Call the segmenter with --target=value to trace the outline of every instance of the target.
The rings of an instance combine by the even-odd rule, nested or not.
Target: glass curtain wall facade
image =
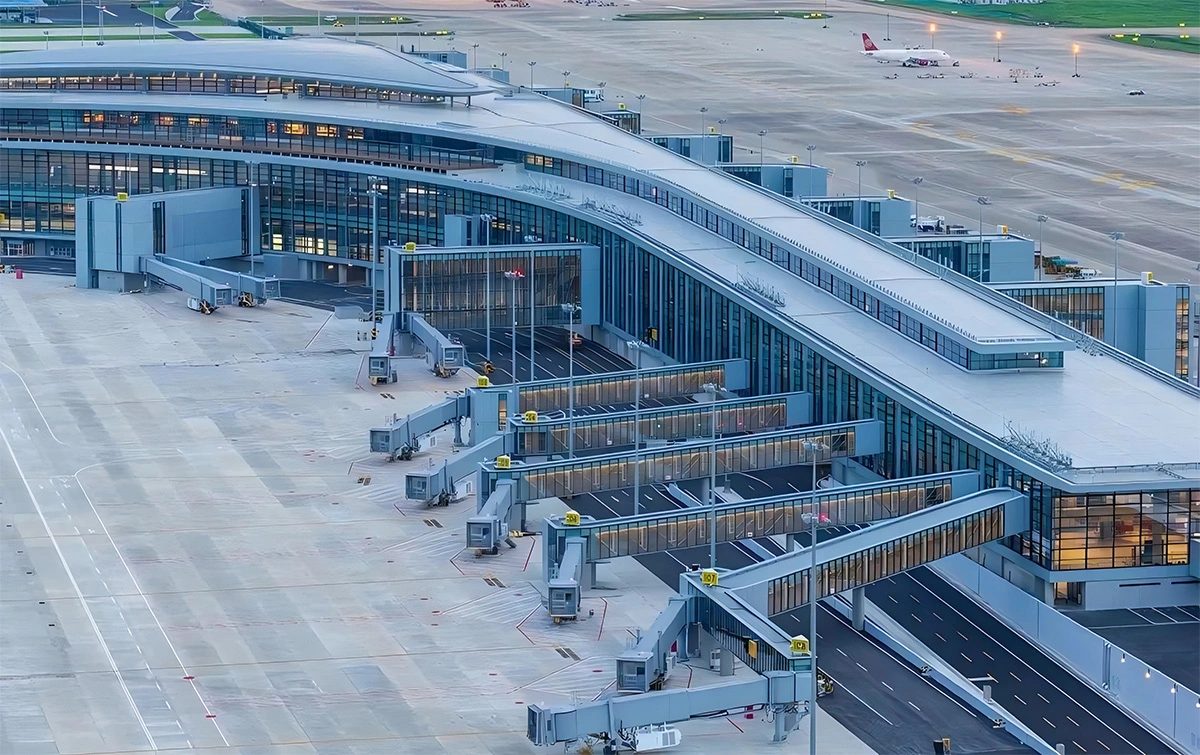
[[[884,422],[885,452],[863,460],[867,467],[888,478],[966,469],[983,471],[986,485],[1008,485],[1030,493],[1033,511],[1030,532],[1009,540],[1008,545],[1045,568],[1083,568],[1092,557],[1059,558],[1055,525],[1062,492],[1015,470],[921,416],[917,408],[901,404],[882,389],[814,351],[792,329],[782,330],[757,316],[743,299],[733,299],[624,237],[567,214],[513,200],[424,181],[388,179],[388,191],[379,200],[380,242],[442,244],[442,215],[491,213],[499,218],[492,231],[493,244],[516,244],[532,234],[549,243],[586,243],[601,247],[601,302],[603,322],[645,339],[671,359],[687,362],[740,358],[749,360],[751,395],[804,390],[814,394],[813,422],[824,423],[874,418]],[[269,249],[368,260],[371,238],[369,178],[346,171],[247,163],[248,156],[238,160],[141,155],[126,152],[7,149],[0,160],[0,229],[74,233],[73,199],[78,195],[139,193],[258,183],[264,242]],[[686,199],[614,171],[527,154],[524,164],[575,179],[610,186],[663,206],[808,280],[959,364],[970,363],[970,352],[945,335],[906,327],[903,313],[788,251]],[[1175,491],[1168,500],[1160,543],[1147,551],[1151,564],[1178,562],[1190,533],[1200,533],[1200,491]],[[1065,553],[1074,550],[1080,533],[1098,550],[1128,548],[1126,530],[1101,525],[1109,515],[1084,506],[1081,520],[1061,543]],[[1032,355],[999,356],[992,364],[1019,364]]]

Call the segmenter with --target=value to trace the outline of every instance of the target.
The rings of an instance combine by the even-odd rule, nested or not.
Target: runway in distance
[[[882,64],[893,64],[897,63],[907,67],[914,67],[939,66],[945,64],[957,66],[958,62],[943,51],[934,49],[914,48],[882,50],[875,45],[867,33],[863,33],[862,37],[864,49],[860,54]]]

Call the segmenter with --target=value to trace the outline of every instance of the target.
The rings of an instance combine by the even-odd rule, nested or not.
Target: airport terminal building
[[[463,244],[588,246],[599,249],[599,265],[573,268],[599,308],[595,338],[620,350],[628,337],[642,339],[663,363],[745,359],[750,365],[747,396],[803,390],[812,396],[811,419],[816,425],[876,418],[884,425],[884,450],[861,461],[869,472],[891,480],[968,468],[982,471],[986,486],[1010,486],[1030,496],[1029,529],[983,549],[984,564],[1045,600],[1086,591],[1088,607],[1195,602],[1200,566],[1200,390],[967,277],[851,225],[663,149],[580,109],[451,67],[369,46],[328,40],[126,46],[8,54],[1,74],[4,206],[0,236],[55,247],[94,235],[96,220],[77,197],[148,194],[215,187],[244,187],[248,213],[246,255],[260,248],[277,274],[365,281],[373,268],[372,246]],[[437,279],[453,290],[457,322],[478,324],[491,309],[475,277],[498,274],[511,262],[482,253],[458,275]],[[102,264],[80,254],[80,286],[97,286]],[[455,219],[485,217],[484,240],[463,237]]]

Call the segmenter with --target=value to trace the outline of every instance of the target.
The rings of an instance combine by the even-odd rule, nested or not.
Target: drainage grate
[[[365,486],[371,483],[371,476],[358,477],[358,483]]]
[[[438,520],[434,519],[424,519],[423,521],[427,526],[432,527],[439,528],[443,528],[443,526]]]
[[[574,651],[569,648],[561,647],[555,647],[556,652],[562,657],[571,659],[576,661],[580,660],[579,656]]]
[[[483,578],[488,585],[500,588],[505,588],[505,585],[497,578]]]

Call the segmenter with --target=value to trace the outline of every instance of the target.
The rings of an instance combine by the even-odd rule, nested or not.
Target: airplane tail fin
[[[865,51],[874,51],[878,50],[877,46],[874,44],[867,33],[863,33],[862,36],[864,48]]]

